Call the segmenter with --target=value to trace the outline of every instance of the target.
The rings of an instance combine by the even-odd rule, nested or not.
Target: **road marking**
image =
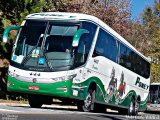
[[[13,112],[22,112],[20,111],[12,110],[4,109],[0,109],[0,111]]]

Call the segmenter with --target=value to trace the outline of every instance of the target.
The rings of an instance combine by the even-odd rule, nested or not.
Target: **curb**
[[[0,105],[15,106],[29,106],[29,104],[19,103],[0,103]]]
[[[42,108],[44,107],[53,108],[63,108],[66,109],[64,108],[69,109],[77,109],[77,106],[64,106],[56,104],[51,104],[53,105],[43,105]],[[26,106],[30,107],[30,105],[29,104],[19,103],[0,103],[0,105],[13,106]]]

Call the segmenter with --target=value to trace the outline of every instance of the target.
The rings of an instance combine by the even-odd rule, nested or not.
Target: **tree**
[[[0,0],[0,90],[1,90],[6,92],[6,79],[7,69],[8,67],[11,55],[12,47],[12,40],[11,40],[7,43],[2,43],[2,35],[5,27],[12,25],[19,25],[25,17],[29,14],[33,13],[46,11],[50,11],[54,9],[56,11],[61,9],[65,7],[64,6],[62,0],[4,0]],[[11,38],[13,38],[13,34],[11,34]],[[13,31],[12,33],[14,33]],[[64,1],[66,0],[63,0]]]
[[[159,0],[155,0],[154,6],[153,7],[149,6],[147,6],[143,12],[142,16],[140,16],[140,20],[139,18],[135,23],[132,23],[132,34],[129,39],[132,44],[141,52],[146,56],[150,57],[152,61],[151,64],[151,82],[160,82],[160,72],[159,74],[160,66],[160,29],[160,3],[157,1]]]
[[[2,36],[1,33],[2,33],[4,29],[3,28],[2,18],[0,16],[0,41]]]
[[[130,8],[130,0],[72,0],[67,3],[67,5],[65,11],[72,12],[77,12],[89,14],[95,16],[99,18],[111,27],[121,35],[126,38],[131,34],[130,19],[131,12]]]
[[[146,32],[146,40],[151,42],[150,43],[150,44],[148,48],[149,48],[147,52],[148,55],[152,57],[152,63],[151,80],[153,82],[160,82],[160,72],[159,74],[160,68],[160,60],[159,62],[160,58],[160,21],[159,23],[160,19],[160,3],[156,0],[153,8],[147,7],[145,11],[144,12],[143,20]],[[156,63],[155,61],[156,59]]]

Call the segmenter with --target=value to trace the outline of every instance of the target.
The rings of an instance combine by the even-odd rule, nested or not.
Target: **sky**
[[[131,0],[132,2],[131,1],[132,7],[132,16],[131,14],[132,19],[136,19],[136,16],[137,18],[139,14],[143,12],[143,11],[146,7],[147,6],[153,6],[154,4],[154,0]]]

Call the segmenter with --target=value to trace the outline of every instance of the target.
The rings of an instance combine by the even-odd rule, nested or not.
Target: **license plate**
[[[39,86],[29,86],[28,89],[31,90],[39,90]]]

